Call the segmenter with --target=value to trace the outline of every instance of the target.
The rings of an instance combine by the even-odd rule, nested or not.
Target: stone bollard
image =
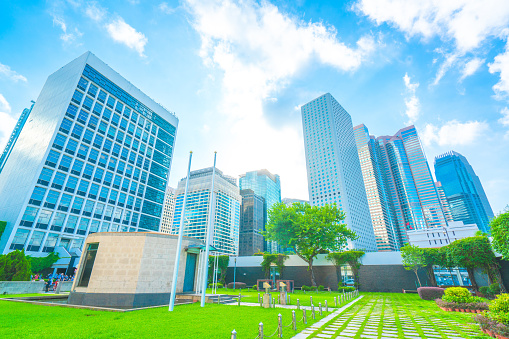
[[[241,304],[241,294],[239,291],[238,305],[239,307]]]
[[[295,332],[297,329],[296,319],[295,310],[292,310],[292,327]]]
[[[261,299],[260,293],[258,293],[258,300],[260,304],[262,302]]]
[[[237,331],[236,333],[235,328],[231,333],[231,339],[236,339],[237,337]]]
[[[303,309],[303,323],[306,324],[307,324],[307,318],[306,311],[307,310]]]
[[[311,306],[312,310],[312,318],[315,319],[315,310],[314,305]]]
[[[321,317],[323,315],[322,310],[322,305],[320,301],[319,304],[319,312]]]
[[[263,327],[263,323],[260,322],[259,324],[259,328],[258,337],[259,339],[263,339],[264,338]]]
[[[280,314],[278,314],[278,338],[283,338],[283,330],[282,319],[282,315]]]
[[[222,296],[218,295],[218,304],[220,304],[220,301],[221,297]]]
[[[275,300],[276,302],[276,300],[274,297],[272,301],[273,303],[273,308],[275,308],[276,304]]]
[[[328,302],[329,301],[325,300],[325,311],[328,312]]]
[[[313,298],[314,297],[310,296],[310,305],[313,305]]]
[[[291,295],[288,295],[288,304],[291,305]]]
[[[334,301],[336,309],[338,306],[337,299],[338,298],[334,297]]]
[[[298,298],[297,301],[297,309],[300,310],[300,303]]]

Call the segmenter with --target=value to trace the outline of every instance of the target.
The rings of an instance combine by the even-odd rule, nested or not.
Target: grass
[[[18,338],[22,337],[39,338],[109,338],[113,337],[132,338],[148,337],[155,338],[161,337],[172,338],[229,338],[232,330],[236,330],[239,338],[253,338],[257,335],[259,322],[264,322],[265,335],[271,335],[277,328],[277,317],[280,312],[285,326],[291,323],[291,310],[285,309],[265,309],[258,307],[206,304],[206,308],[201,308],[199,303],[176,306],[173,312],[168,312],[167,307],[156,308],[123,313],[77,309],[54,306],[46,306],[4,301],[0,301],[0,338]],[[314,323],[308,311],[308,326]],[[298,331],[303,330],[306,326],[298,322]],[[296,311],[298,321],[302,318],[302,312]],[[285,328],[285,333],[297,333],[289,328]]]

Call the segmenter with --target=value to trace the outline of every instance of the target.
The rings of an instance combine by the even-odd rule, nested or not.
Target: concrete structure
[[[264,199],[264,231],[266,222],[268,222],[268,212],[274,204],[281,202],[281,188],[279,175],[270,173],[267,169],[261,169],[263,170],[251,171],[241,175],[240,174],[239,183],[240,190],[250,189],[257,195]],[[280,246],[274,241],[265,241],[265,246],[264,251],[271,253],[277,253],[281,251]]]
[[[75,281],[68,302],[69,304],[95,306],[128,308],[168,304],[171,288],[171,280],[176,252],[177,236],[158,233],[135,232],[137,233],[98,233],[87,236],[84,253],[80,261]],[[200,260],[199,255],[204,243],[192,238],[184,237],[179,267],[177,286],[177,293],[192,292],[196,290],[198,269]]]
[[[165,200],[164,200],[162,217],[161,224],[161,232],[170,234],[172,228],[175,210],[176,198],[175,193],[175,189],[169,186],[168,186],[166,190]]]
[[[476,224],[470,224],[466,225],[459,221],[451,221],[447,227],[439,228],[432,228],[407,231],[409,243],[423,248],[436,248],[448,245],[449,243],[459,239],[475,236],[475,233],[479,230]]]
[[[215,193],[216,198],[213,207],[214,225],[211,245],[218,250],[218,254],[231,255],[238,255],[240,211],[242,199],[235,178],[225,175],[216,168],[215,177]],[[189,236],[204,241],[208,223],[209,215],[210,192],[212,175],[212,167],[194,171],[190,173],[186,210],[184,218],[184,236]],[[184,178],[179,181],[176,193],[176,201],[175,214],[172,229],[172,234],[178,234],[182,214],[183,200],[185,188],[186,178]]]
[[[250,256],[258,252],[263,252],[265,247],[265,243],[263,235],[260,233],[264,231],[266,219],[265,212],[265,199],[262,197],[257,195],[250,189],[246,189],[239,191],[242,197],[242,201],[240,217],[239,248],[239,256]]]
[[[489,222],[494,216],[493,212],[479,178],[476,174],[466,158],[462,155],[454,151],[450,151],[436,157],[434,165],[436,179],[441,182],[444,194],[447,200],[454,221],[462,221],[466,224],[476,224],[480,230],[486,233],[489,232]]]
[[[377,251],[377,248],[358,155],[355,142],[351,117],[348,113],[330,94],[326,93],[301,107],[307,170],[308,176],[308,191],[311,205],[319,206],[336,203],[346,214],[345,222],[350,229],[356,232],[359,238],[349,242],[348,248],[362,249],[366,251]]]
[[[0,241],[0,254],[21,248],[31,256],[43,256],[60,248],[66,258],[79,257],[85,237],[91,233],[113,231],[132,232],[148,230],[158,232],[167,182],[169,176],[178,119],[171,113],[155,102],[91,53],[87,52],[49,76],[22,130],[0,175],[0,219],[8,222]]]

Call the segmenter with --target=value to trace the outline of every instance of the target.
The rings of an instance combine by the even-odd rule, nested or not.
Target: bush
[[[435,287],[418,287],[417,291],[419,295],[422,300],[434,300],[440,298],[444,295],[444,290],[443,288]]]
[[[255,284],[254,286],[253,284],[253,288],[252,286],[253,290],[258,290],[258,286]]]
[[[500,294],[502,295],[498,295],[496,299],[492,301],[489,308],[490,312],[498,314],[507,314],[509,319],[509,294]]]
[[[468,290],[468,289],[461,287],[452,287],[445,289],[443,298],[441,299],[448,302],[465,303],[471,302],[472,298],[472,296]]]
[[[311,291],[312,289],[312,287],[306,285],[302,285],[301,290],[304,291]]]
[[[223,284],[221,283],[217,283],[215,284],[217,288],[222,288],[223,286]],[[209,286],[209,288],[214,288],[214,284],[212,283],[210,283]]]
[[[489,306],[482,298],[478,298],[480,299],[473,299],[476,300],[475,302],[465,303],[448,302],[443,300],[444,299],[436,299],[435,301],[438,306],[443,308],[458,309],[482,310],[488,310]]]
[[[479,288],[479,292],[485,296],[488,296],[490,294],[489,291],[489,286],[483,286]]]
[[[338,287],[338,291],[340,292],[344,291],[345,292],[350,292],[355,291],[355,288],[351,286],[343,286],[339,285]]]
[[[227,288],[232,289],[241,289],[246,288],[246,283],[240,282],[234,282],[236,283],[231,282],[229,284],[228,282]]]
[[[319,285],[318,287],[318,291],[323,291],[324,290],[324,286],[323,285]]]
[[[489,294],[494,296],[501,293],[500,285],[497,283],[492,283],[488,288],[488,292]]]

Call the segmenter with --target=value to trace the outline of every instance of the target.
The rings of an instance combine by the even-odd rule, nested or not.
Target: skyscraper
[[[214,189],[216,193],[215,204],[213,205],[214,221],[213,235],[211,245],[218,249],[218,254],[231,255],[238,255],[240,211],[242,199],[235,178],[223,174],[220,170],[216,169],[215,176]],[[205,242],[206,238],[206,233],[209,217],[210,190],[211,186],[213,168],[206,168],[190,172],[189,182],[185,216],[184,217],[184,236],[194,237]],[[176,193],[176,198],[175,213],[173,221],[172,234],[178,234],[182,212],[185,189],[186,177],[179,181]]]
[[[475,173],[472,167],[464,156],[454,151],[450,151],[436,157],[434,165],[436,179],[441,182],[444,193],[451,210],[452,218],[456,221],[462,221],[466,224],[476,224],[481,231],[485,232],[489,232],[489,224],[490,220],[494,215],[481,183],[478,177]]]
[[[138,231],[158,231],[167,181],[169,175],[178,119],[171,113],[155,102],[91,53],[87,52],[49,76],[15,144],[0,176],[0,219],[8,222],[0,242],[0,253],[22,248],[31,255],[41,256],[60,247],[71,253],[80,253],[84,238],[90,233],[113,231],[131,232]]]
[[[165,200],[164,200],[160,231],[164,233],[171,233],[172,228],[175,209],[176,200],[175,193],[175,189],[169,186],[168,186],[166,190]]]
[[[440,201],[444,212],[445,217],[448,223],[453,221],[455,219],[453,219],[449,203],[445,195],[441,182],[437,181],[439,182],[435,182],[435,183]]]
[[[376,243],[357,150],[355,142],[351,117],[344,109],[328,92],[301,107],[308,178],[308,191],[311,204],[319,206],[336,203],[346,214],[345,222],[350,229],[356,232],[359,238],[348,243],[350,248],[363,249],[367,251],[377,251]]]
[[[268,222],[268,212],[275,203],[281,202],[281,192],[280,179],[279,175],[270,173],[267,169],[261,169],[263,170],[251,171],[240,176],[239,183],[241,190],[250,189],[257,195],[264,199],[264,226],[263,230],[265,230],[265,223]],[[276,253],[280,251],[280,249],[277,243],[273,241],[267,241],[265,244],[265,251],[272,253]]]
[[[264,230],[265,224],[265,202],[263,197],[257,195],[250,189],[240,190],[242,198],[242,203],[240,217],[239,251],[239,256],[251,256],[255,253],[264,251],[264,236],[260,233]]]

